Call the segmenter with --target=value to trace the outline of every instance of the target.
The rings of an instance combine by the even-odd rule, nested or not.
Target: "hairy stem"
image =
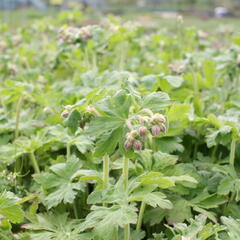
[[[137,226],[136,227],[136,231],[140,231],[141,229],[143,217],[146,206],[146,203],[142,201],[141,204],[140,210],[138,218]]]
[[[124,157],[123,168],[123,182],[125,191],[127,191],[128,185],[128,179],[129,163],[129,159],[126,157]],[[130,225],[128,224],[127,223],[124,227],[124,240],[129,240],[130,238]]]
[[[130,238],[130,228],[129,224],[126,224],[124,227],[124,240],[129,240]]]
[[[16,108],[16,114],[15,129],[15,140],[19,135],[19,125],[20,117],[21,109],[24,97],[22,96],[20,96],[18,100],[18,102]]]
[[[71,144],[67,143],[67,154],[66,158],[67,156],[67,162],[70,158],[71,154]]]
[[[106,154],[104,157],[103,166],[103,180],[104,188],[107,188],[109,184],[109,155]]]
[[[118,237],[118,225],[115,230],[115,240],[116,240],[120,239]]]
[[[33,152],[30,152],[29,154],[32,165],[34,169],[35,173],[40,173],[39,165],[38,165],[37,161]]]
[[[229,163],[232,165],[234,165],[235,156],[236,146],[236,139],[232,138],[231,146],[230,151],[230,158]]]
[[[123,179],[124,189],[127,190],[128,184],[128,177],[129,163],[129,159],[126,157],[124,157],[123,170]]]
[[[73,203],[73,209],[75,218],[78,219],[78,214],[77,205],[76,198]]]

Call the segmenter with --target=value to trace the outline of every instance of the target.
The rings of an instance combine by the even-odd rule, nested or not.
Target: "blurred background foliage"
[[[175,25],[175,20],[178,15],[183,15],[185,22],[187,25],[199,27],[203,29],[210,29],[221,24],[229,24],[239,26],[240,14],[240,0],[0,0],[0,22],[15,27],[31,24],[32,20],[47,16],[56,17],[60,11],[73,10],[72,16],[82,13],[90,19],[93,20],[100,19],[104,15],[112,14],[124,16],[127,19],[136,19],[137,16],[142,21],[151,21],[150,19],[154,18],[161,21],[161,24],[171,25]],[[228,10],[224,18],[220,19],[216,18],[216,7],[223,7]],[[207,23],[202,20],[208,20]]]

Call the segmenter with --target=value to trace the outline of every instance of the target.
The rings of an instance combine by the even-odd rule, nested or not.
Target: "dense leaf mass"
[[[187,26],[179,19],[174,20],[174,26],[165,27],[159,20],[152,18],[150,25],[147,19],[136,22],[126,21],[114,16],[104,17],[95,25],[83,26],[88,17],[76,10],[71,12],[61,12],[57,18],[46,17],[16,29],[0,23],[0,239],[17,240],[165,240],[231,240],[240,238],[240,176],[239,172],[240,84],[240,32],[227,26],[207,33],[202,30]]]

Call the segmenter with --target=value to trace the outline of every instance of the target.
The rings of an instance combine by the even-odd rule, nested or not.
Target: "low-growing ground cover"
[[[240,235],[239,182],[239,159],[240,75],[240,34],[234,27],[222,26],[207,32],[200,29],[186,27],[182,18],[178,18],[171,28],[157,22],[150,25],[143,21],[125,21],[113,16],[101,19],[98,25],[82,26],[85,17],[80,12],[62,12],[54,18],[48,17],[34,21],[29,25],[14,29],[2,24],[0,28],[0,171],[0,239],[45,240],[52,239],[87,240],[140,239],[171,240],[238,239]]]

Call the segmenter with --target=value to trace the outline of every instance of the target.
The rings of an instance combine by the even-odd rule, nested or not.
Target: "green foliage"
[[[113,16],[106,17],[100,24],[84,26],[85,15],[77,10],[62,13],[56,18],[42,18],[18,29],[11,29],[4,25],[0,26],[0,194],[0,239],[43,240],[47,239],[126,240],[154,239],[187,240],[239,239],[239,202],[240,198],[239,151],[240,62],[239,33],[226,27],[206,33],[199,29],[185,27],[180,17],[173,26],[165,29],[155,23],[155,18],[138,22],[129,22]]]

